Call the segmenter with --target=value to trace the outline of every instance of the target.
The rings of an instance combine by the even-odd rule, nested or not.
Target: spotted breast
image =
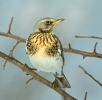
[[[61,77],[62,74],[61,74],[64,62],[64,58],[62,50],[62,46],[59,40],[56,35],[55,35],[52,33],[45,33],[38,32],[34,33],[30,34],[30,35],[27,41],[26,42],[26,51],[29,55],[30,60],[33,66],[39,71],[52,72],[54,75],[57,71],[59,77]]]

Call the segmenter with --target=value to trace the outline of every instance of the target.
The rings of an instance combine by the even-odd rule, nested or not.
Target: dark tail
[[[56,77],[56,79],[58,82],[58,86],[61,88],[71,88],[71,87],[69,83],[64,74],[63,72],[63,77],[59,78],[60,77]]]

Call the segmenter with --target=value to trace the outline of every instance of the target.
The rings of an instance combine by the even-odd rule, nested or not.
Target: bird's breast
[[[30,55],[33,55],[37,57],[53,56],[54,56],[58,53],[59,47],[58,41],[57,40],[52,34],[46,33],[41,33],[43,34],[39,33],[40,34],[37,33],[33,33],[35,34],[31,34],[28,39],[26,44],[27,48],[28,51]]]

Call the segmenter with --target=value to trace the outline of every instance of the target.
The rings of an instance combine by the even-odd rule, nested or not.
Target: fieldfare
[[[29,58],[32,64],[37,70],[38,71],[50,72],[54,74],[55,78],[55,81],[52,83],[57,83],[57,87],[58,86],[61,88],[69,88],[71,87],[65,76],[63,72],[64,61],[64,57],[63,52],[62,45],[58,37],[55,35],[54,34],[53,29],[54,31],[54,26],[60,22],[64,20],[64,19],[45,18],[41,19],[35,24],[35,25],[32,32],[26,41],[26,51],[29,56]]]

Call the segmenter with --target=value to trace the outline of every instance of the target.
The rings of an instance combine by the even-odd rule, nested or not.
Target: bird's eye
[[[46,24],[51,24],[51,21],[46,21]]]

